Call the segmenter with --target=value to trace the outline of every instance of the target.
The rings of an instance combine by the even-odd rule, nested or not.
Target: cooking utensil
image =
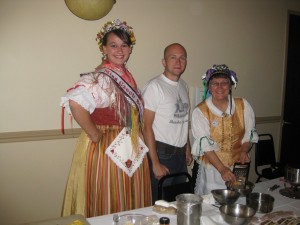
[[[200,225],[200,218],[202,214],[202,206],[203,198],[200,196],[195,194],[185,193],[186,194],[181,194],[176,196],[177,210],[177,225]]]
[[[285,178],[290,184],[295,186],[300,185],[300,169],[294,168],[290,166],[287,166],[286,169],[286,176]]]
[[[250,163],[243,163],[245,164],[237,163],[238,162],[234,163],[233,172],[236,178],[236,180],[240,181],[242,188],[245,188],[246,183],[248,180],[249,171],[250,167]]]
[[[256,212],[252,207],[240,204],[225,204],[227,205],[222,205],[219,209],[220,212],[222,217],[228,224],[233,225],[237,225],[248,224],[251,220],[255,214]]]
[[[215,189],[211,191],[211,192],[215,200],[222,205],[225,204],[232,204],[236,202],[240,195],[240,193],[234,190],[220,189]]]
[[[225,182],[225,183],[227,187],[227,189],[232,190],[238,191],[240,193],[240,197],[244,197],[251,193],[252,193],[252,191],[255,185],[251,182],[250,181],[246,181],[244,188],[239,181],[233,182],[228,182],[229,181]]]
[[[268,188],[268,191],[273,191],[279,188],[281,186],[276,184]]]
[[[263,213],[268,213],[272,211],[273,209],[275,199],[271,195],[263,193],[259,193],[257,192],[255,193],[250,193],[246,198],[247,205],[253,208],[254,209],[258,212]]]

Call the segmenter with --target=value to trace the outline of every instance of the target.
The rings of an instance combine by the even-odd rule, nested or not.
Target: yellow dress
[[[119,212],[143,207],[150,206],[152,201],[151,195],[150,174],[147,156],[144,157],[140,165],[130,178],[129,176],[109,158],[105,151],[116,138],[126,124],[126,120],[120,119],[120,116],[126,117],[130,112],[129,108],[133,105],[124,96],[123,92],[116,90],[108,93],[117,95],[112,99],[117,99],[121,102],[108,107],[99,107],[95,109],[91,116],[101,133],[101,140],[97,143],[91,142],[83,130],[78,140],[74,154],[67,184],[64,201],[62,215],[65,216],[75,214],[80,214],[87,217],[91,217]],[[91,86],[86,85],[86,89],[94,93],[93,97],[99,94],[99,90],[104,87],[103,83],[98,89],[94,84]],[[85,85],[83,79],[90,80],[91,76],[81,79],[74,87],[74,92],[77,92],[76,88]],[[119,69],[118,73],[123,73]],[[101,78],[97,77],[98,81]]]

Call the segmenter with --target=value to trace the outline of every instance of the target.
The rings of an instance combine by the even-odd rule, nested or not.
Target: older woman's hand
[[[246,142],[242,144],[240,151],[241,151],[240,158],[238,162],[243,164],[246,163],[250,162],[250,157],[248,152],[251,148],[252,147],[251,144],[252,143]]]
[[[227,181],[231,182],[235,182],[236,181],[236,177],[235,176],[232,172],[228,167],[224,167],[220,172],[222,178],[225,182]]]
[[[240,157],[239,161],[238,162],[242,163],[242,164],[250,162],[250,157],[248,152],[244,151],[242,151]]]

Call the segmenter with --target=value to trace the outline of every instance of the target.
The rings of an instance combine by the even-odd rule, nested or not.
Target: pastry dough
[[[176,204],[167,202],[168,201],[161,200],[159,200],[155,202],[155,205],[154,205],[152,210],[155,212],[163,214],[176,214],[177,212],[177,208]]]

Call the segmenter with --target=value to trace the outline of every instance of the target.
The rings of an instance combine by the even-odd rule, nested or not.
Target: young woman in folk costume
[[[106,23],[97,35],[97,39],[100,50],[103,54],[102,64],[93,72],[82,74],[79,80],[61,99],[61,104],[74,118],[83,130],[78,140],[71,167],[66,190],[62,215],[81,214],[87,217],[91,217],[144,207],[151,205],[151,194],[149,168],[146,154],[148,150],[141,139],[141,124],[143,112],[143,101],[134,79],[126,67],[126,63],[132,51],[132,46],[136,43],[132,27],[118,19]]]

